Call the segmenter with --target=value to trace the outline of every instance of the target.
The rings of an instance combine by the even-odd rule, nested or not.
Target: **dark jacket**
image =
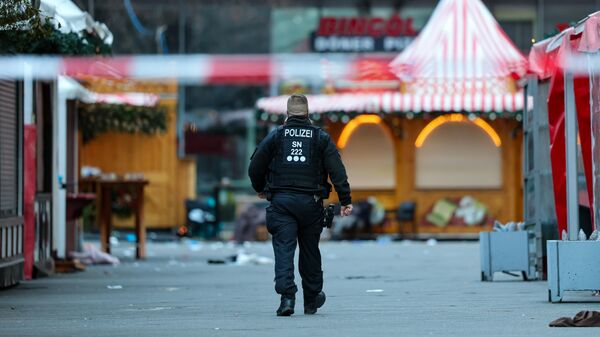
[[[319,148],[323,149],[323,166],[331,181],[334,186],[339,198],[341,204],[346,205],[351,204],[351,192],[347,177],[346,171],[338,151],[329,134],[323,130],[319,128],[320,136],[320,141]],[[277,130],[273,130],[260,143],[252,156],[248,172],[254,190],[259,193],[264,191],[268,184],[269,166],[275,154],[277,146],[276,141]],[[287,120],[286,125],[293,126],[299,126],[310,125],[310,120],[307,118],[291,117]],[[315,192],[306,190],[306,192]]]

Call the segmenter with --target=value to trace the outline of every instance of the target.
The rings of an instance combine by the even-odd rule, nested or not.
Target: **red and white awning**
[[[389,92],[379,93],[353,93],[326,95],[308,95],[309,111],[313,113],[325,113],[335,111],[363,113],[391,113],[396,112],[407,113],[436,112],[455,112],[459,111],[470,112],[506,112],[513,113],[524,109],[524,102],[523,92],[498,94],[485,94],[425,95],[418,95]],[[272,114],[286,114],[288,96],[278,96],[276,97],[262,98],[257,103],[257,108]]]
[[[67,77],[61,75],[58,79],[59,94],[66,99],[75,99],[87,104],[93,104],[100,103],[120,105],[147,106],[156,106],[161,98],[157,95],[152,93],[126,92],[116,93],[99,93],[90,91],[74,79]]]
[[[103,93],[89,92],[89,100],[94,103],[100,103],[121,105],[146,106],[152,107],[157,105],[159,100],[160,99],[158,95],[150,93],[129,92],[115,93]]]
[[[446,81],[460,81],[476,79],[485,80],[511,77],[516,78],[523,76],[527,69],[527,60],[514,45],[485,6],[480,0],[441,0],[427,23],[413,43],[390,63],[393,72],[402,80],[409,83],[418,79],[440,79]]]

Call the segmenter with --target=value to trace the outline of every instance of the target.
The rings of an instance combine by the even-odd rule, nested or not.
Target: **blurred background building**
[[[77,4],[98,20],[107,24],[117,38],[112,45],[114,54],[166,54],[189,53],[227,54],[302,53],[314,51],[310,35],[318,29],[320,17],[346,17],[369,16],[388,18],[396,12],[402,17],[413,19],[413,26],[418,32],[428,20],[437,2],[424,0],[392,0],[388,1],[364,0],[351,1],[331,0],[309,1],[262,0],[252,1],[237,0],[203,1],[176,0],[167,2],[156,0],[75,0]],[[483,1],[510,38],[526,54],[532,42],[554,34],[558,29],[598,8],[598,0],[577,0],[566,2],[557,0],[519,1]],[[257,99],[269,94],[269,87],[265,85],[255,86],[230,86],[190,87],[186,89],[185,112],[193,115],[253,108]],[[235,180],[243,180],[246,171],[220,167],[219,171]],[[389,51],[393,55],[398,54],[398,49]]]

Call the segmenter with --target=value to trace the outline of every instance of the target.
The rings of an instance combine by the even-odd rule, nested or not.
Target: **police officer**
[[[294,255],[297,243],[299,244],[299,270],[302,280],[305,314],[315,314],[325,301],[325,295],[322,290],[323,284],[323,273],[321,267],[321,257],[318,245],[323,226],[323,199],[327,199],[331,190],[328,178],[333,183],[341,204],[341,216],[348,216],[352,211],[350,189],[345,169],[335,145],[328,134],[317,126],[313,126],[308,116],[308,99],[302,95],[292,95],[287,102],[287,118],[284,124],[271,132],[259,145],[252,156],[249,168],[249,174],[253,187],[260,197],[268,199],[271,203],[267,210],[267,228],[273,238],[272,242],[275,256],[275,290],[281,297],[281,303],[276,313],[280,316],[289,316],[294,313],[296,286],[294,282]]]

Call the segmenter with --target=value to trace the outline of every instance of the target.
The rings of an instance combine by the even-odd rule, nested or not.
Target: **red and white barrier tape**
[[[367,57],[382,58],[377,55],[356,56],[339,54],[290,54],[287,55],[198,55],[146,56],[92,57],[15,56],[9,57],[0,57],[0,78],[24,78],[27,74],[34,79],[52,79],[62,75],[76,78],[94,76],[106,78],[159,79],[176,79],[182,82],[217,84],[269,84],[272,80],[293,79],[311,81],[321,81],[330,79],[347,78],[355,73],[355,65],[357,60]]]

